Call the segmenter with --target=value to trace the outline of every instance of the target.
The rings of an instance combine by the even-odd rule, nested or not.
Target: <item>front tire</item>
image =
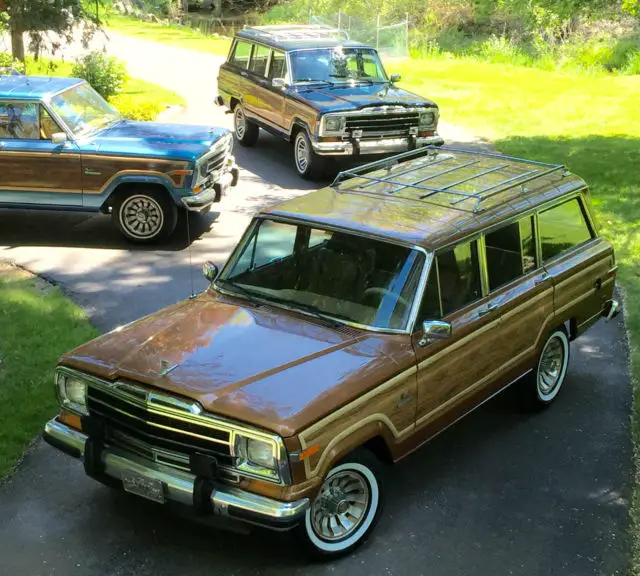
[[[177,224],[177,207],[167,194],[154,189],[141,188],[129,193],[118,195],[113,203],[112,212],[112,218],[117,228],[129,241],[142,244],[155,242],[167,237],[174,231]]]
[[[234,134],[239,144],[249,147],[255,145],[259,136],[259,127],[248,119],[241,104],[238,103],[234,109]]]
[[[308,135],[306,131],[302,129],[299,130],[294,139],[294,160],[297,172],[303,179],[312,180],[316,178],[321,174],[324,164],[323,159],[315,153]]]
[[[522,384],[520,391],[520,398],[521,406],[527,410],[541,410],[551,405],[559,393],[564,382],[570,357],[570,345],[566,331],[562,328],[557,328],[550,333],[543,346],[534,370]]]
[[[383,509],[384,495],[381,464],[373,454],[366,450],[360,449],[346,457],[330,470],[316,498],[307,511],[303,521],[298,528],[298,533],[311,556],[317,559],[330,560],[348,554],[365,542],[377,523]]]

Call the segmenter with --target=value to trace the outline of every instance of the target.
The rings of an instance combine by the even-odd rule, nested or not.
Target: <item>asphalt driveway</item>
[[[13,476],[0,487],[0,574],[29,576],[57,574],[98,575],[292,574],[411,575],[626,575],[630,544],[627,532],[631,482],[631,452],[629,422],[631,395],[623,320],[619,318],[609,324],[601,323],[572,345],[572,358],[565,388],[552,408],[539,415],[526,417],[516,411],[509,391],[486,405],[390,471],[386,512],[372,540],[354,555],[331,565],[310,565],[289,536],[258,531],[250,535],[230,533],[188,522],[160,506],[111,491],[85,477],[79,464],[39,441]],[[219,213],[192,223],[190,240],[184,223],[170,244],[153,250],[134,250],[122,241],[105,216],[94,216],[0,211],[0,258],[13,260],[60,283],[89,312],[95,324],[103,331],[172,303],[206,286],[197,269],[206,258],[221,264],[257,207],[306,192],[317,185],[303,183],[294,173],[289,146],[265,135],[254,150],[237,149],[242,182],[219,207]],[[180,119],[229,125],[230,119],[210,104],[214,85],[192,86],[194,76],[183,66],[217,66],[215,56],[183,54],[161,46],[150,59],[148,47],[120,37],[109,49],[129,56],[130,73],[158,82],[170,67],[182,61],[185,81],[179,87],[188,97],[189,109]],[[471,141],[463,132],[445,124],[445,137]]]

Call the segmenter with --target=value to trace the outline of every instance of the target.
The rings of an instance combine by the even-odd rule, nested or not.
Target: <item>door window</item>
[[[53,134],[62,132],[62,131],[56,122],[49,113],[44,107],[40,106],[40,138],[44,140],[51,140]]]
[[[485,239],[489,289],[494,290],[510,282],[536,268],[535,248],[532,218],[526,218],[520,221],[512,223],[486,235]]]
[[[563,252],[592,238],[592,234],[579,201],[575,198],[540,213],[538,217],[542,254],[542,258],[545,262]]]
[[[40,139],[38,123],[38,104],[30,102],[4,102],[0,101],[0,138],[11,139]]]
[[[278,78],[285,78],[287,73],[286,66],[286,58],[284,53],[276,51],[273,51],[272,57],[271,64],[268,77],[269,79]]]
[[[259,76],[266,76],[267,65],[270,51],[270,48],[260,45],[255,45],[249,66],[249,70]]]
[[[251,54],[251,50],[252,44],[248,42],[238,41],[236,44],[235,48],[230,60],[232,63],[243,68],[247,68]]]
[[[482,297],[482,293],[478,255],[477,240],[459,245],[454,248],[442,253],[437,258],[438,272],[443,316],[448,314]]]

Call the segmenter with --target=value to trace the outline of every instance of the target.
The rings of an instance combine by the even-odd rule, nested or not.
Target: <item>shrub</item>
[[[109,100],[112,105],[127,119],[141,121],[150,121],[154,120],[162,110],[161,104],[156,100],[145,100],[124,94],[112,96]]]
[[[0,68],[6,67],[10,68],[10,67],[14,68],[20,72],[24,74],[25,72],[25,67],[24,63],[14,59],[10,53],[0,52]]]
[[[72,69],[73,76],[81,78],[85,80],[100,94],[106,99],[120,92],[127,76],[124,64],[115,58],[107,56],[105,52],[99,50],[95,50],[77,60]]]

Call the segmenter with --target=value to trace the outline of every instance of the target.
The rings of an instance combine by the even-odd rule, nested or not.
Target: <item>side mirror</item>
[[[272,86],[278,88],[282,89],[286,87],[286,82],[284,78],[273,78],[272,81]]]
[[[51,140],[53,144],[58,145],[64,144],[67,140],[67,135],[63,132],[59,132],[57,133],[53,133],[51,137]]]
[[[452,325],[448,322],[436,320],[434,321],[424,321],[422,327],[423,333],[422,337],[418,343],[421,346],[425,346],[431,342],[450,338],[452,334]]]
[[[390,77],[390,79],[391,83],[395,83],[400,81],[401,79],[401,75],[399,74],[392,74]]]
[[[213,263],[208,261],[203,264],[202,270],[205,277],[209,282],[213,282],[218,274],[218,267]]]

